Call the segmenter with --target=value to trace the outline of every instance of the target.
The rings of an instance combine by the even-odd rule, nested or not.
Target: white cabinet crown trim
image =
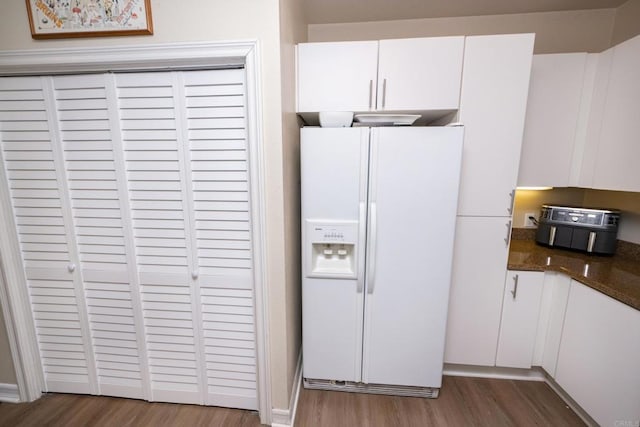
[[[264,181],[264,159],[261,122],[262,116],[261,105],[260,44],[254,40],[241,41],[182,43],[105,47],[22,50],[0,52],[0,75],[39,75],[117,71],[166,70],[244,67],[246,76],[248,136],[249,144],[249,165],[251,177],[250,200],[252,208],[255,300],[256,336],[258,371],[258,397],[261,422],[268,425],[271,420],[271,402],[269,337],[265,258],[266,251]],[[40,397],[44,384],[24,273],[19,256],[20,251],[13,221],[13,215],[4,173],[0,175],[0,221],[6,225],[6,238],[0,239],[0,254],[5,280],[0,280],[0,298],[9,334],[11,350],[15,365],[21,401],[31,401]]]

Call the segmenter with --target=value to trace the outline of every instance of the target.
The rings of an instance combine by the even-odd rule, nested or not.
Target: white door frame
[[[260,417],[262,424],[270,424],[271,418],[270,356],[268,337],[268,299],[265,262],[266,246],[265,217],[264,160],[262,126],[262,108],[259,41],[254,40],[233,42],[206,42],[104,47],[25,50],[0,52],[0,75],[7,76],[61,74],[114,71],[139,71],[219,68],[233,66],[244,66],[246,75],[248,147],[249,155],[250,190],[254,270],[258,400]],[[6,175],[0,172],[0,224],[4,224],[3,237],[0,241],[0,261],[5,280],[0,280],[0,299],[7,326],[12,356],[14,362],[21,401],[32,401],[40,397],[44,388],[44,381],[24,271],[20,257],[20,249],[10,201]]]

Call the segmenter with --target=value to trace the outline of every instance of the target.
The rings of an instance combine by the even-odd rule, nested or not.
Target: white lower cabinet
[[[534,352],[533,366],[541,366],[547,373],[553,377],[555,376],[557,360],[564,321],[571,280],[570,276],[555,272],[545,272],[544,283],[536,341]]]
[[[506,240],[510,231],[510,218],[488,217],[458,217],[456,225],[456,234],[454,248],[454,256],[446,339],[445,358],[446,363],[488,366],[494,366],[500,323],[500,316],[508,252]]]
[[[573,280],[572,280],[558,357],[555,379],[558,383],[596,422],[603,426],[637,426],[640,422],[640,312]]]
[[[516,271],[508,271],[505,286],[499,337],[496,358],[496,366],[516,368],[531,368],[533,357],[543,288],[544,272]]]

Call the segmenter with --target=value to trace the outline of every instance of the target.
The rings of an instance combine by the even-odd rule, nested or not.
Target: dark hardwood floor
[[[321,391],[302,389],[295,426],[365,427],[404,426],[583,426],[582,422],[546,384],[539,382],[500,380],[456,377],[445,377],[439,399],[427,399]],[[260,426],[256,412],[219,408],[147,402],[127,399],[61,394],[47,394],[36,402],[19,404],[0,403],[0,426],[22,427],[31,426],[117,426],[218,426],[231,427]]]

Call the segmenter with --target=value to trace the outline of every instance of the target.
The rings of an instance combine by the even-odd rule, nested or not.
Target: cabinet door
[[[531,369],[543,288],[544,272],[538,272],[508,271],[507,273],[502,310],[502,315],[496,360],[496,366]]]
[[[572,280],[562,336],[556,374],[556,382],[601,426],[613,426],[624,422],[636,426],[640,420],[640,331],[640,311],[636,310],[575,281]]]
[[[516,185],[525,117],[534,38],[533,34],[466,37],[460,108],[460,120],[465,126],[465,136],[460,198],[458,208],[458,215],[499,216],[510,216],[512,207],[511,193]]]
[[[383,40],[379,42],[378,89],[377,110],[456,110],[459,104],[464,42],[464,37],[440,37],[430,38]]]
[[[581,105],[586,58],[587,53],[571,53],[567,54],[535,55],[533,60],[524,134],[518,181],[518,186],[541,186],[568,187],[573,158],[577,124]]]
[[[445,357],[445,362],[451,363],[490,366],[494,367],[499,330],[508,253],[507,245],[505,240],[509,232],[509,221],[505,218],[477,217],[458,217],[457,221],[454,251],[453,270],[448,318]]]
[[[355,42],[307,43],[297,45],[298,112],[343,111],[368,111],[375,108],[376,92],[376,81],[378,54],[378,41],[373,41]]]
[[[607,92],[594,175],[593,187],[599,189],[627,191],[640,191],[640,169],[637,161],[640,156],[640,145],[637,138],[640,133],[640,85],[638,85],[638,75],[640,75],[640,35],[614,47]]]
[[[571,280],[569,276],[555,272],[546,272],[545,274],[541,306],[533,365],[536,366],[542,366],[549,375],[555,377],[556,366],[563,326]]]
[[[447,309],[451,272],[459,173],[462,147],[462,128],[380,128],[372,130],[369,191],[369,232],[368,237],[363,368],[363,382],[370,383],[428,387],[440,387],[441,383]]]

